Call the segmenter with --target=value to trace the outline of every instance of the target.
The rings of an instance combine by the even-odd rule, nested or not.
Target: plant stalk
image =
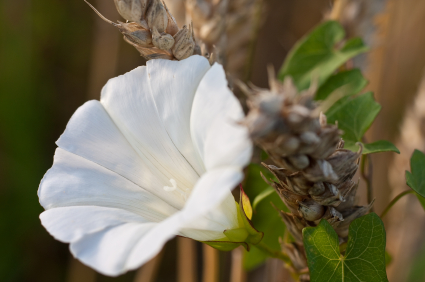
[[[385,216],[395,203],[399,200],[404,196],[406,195],[415,193],[415,191],[413,190],[409,190],[402,192],[395,197],[388,205],[382,213],[380,217],[381,217],[381,219]]]
[[[292,263],[289,257],[283,253],[281,252],[270,249],[269,247],[262,242],[254,246],[258,248],[261,250],[266,253],[271,257],[279,259],[291,265],[292,265]]]
[[[372,166],[370,158],[366,155],[365,155],[363,156],[362,157],[361,164],[361,168],[360,169],[362,178],[365,180],[367,188],[367,199],[368,203],[371,203],[373,199],[373,195],[372,180],[371,175],[372,177]],[[366,174],[366,161],[368,164],[368,171]],[[373,211],[373,206],[371,210]]]

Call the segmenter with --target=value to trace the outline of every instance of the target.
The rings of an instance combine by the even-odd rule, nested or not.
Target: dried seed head
[[[315,221],[319,219],[324,215],[325,211],[324,207],[316,202],[310,199],[307,199],[301,202],[298,202],[299,206],[298,213],[304,218],[309,221]]]
[[[302,170],[306,168],[310,165],[310,161],[308,157],[305,155],[299,154],[301,155],[293,155],[286,158],[288,162],[292,165],[292,169],[295,170]]]
[[[146,12],[147,4],[148,0],[114,0],[115,4],[116,7],[120,15],[125,19],[129,21],[132,21],[140,24],[143,19]]]
[[[313,182],[334,181],[338,180],[338,176],[334,171],[332,166],[328,161],[317,159],[319,160],[316,160],[312,161],[310,166],[304,170],[304,175],[309,181]]]
[[[351,180],[347,181],[346,181],[350,187],[349,189],[344,195],[345,202],[343,202],[338,206],[338,210],[343,210],[352,207],[356,204],[356,195],[359,183],[360,182],[355,182]]]
[[[341,198],[341,194],[340,194],[338,189],[333,185],[325,182],[325,190],[322,194],[318,195],[311,195],[311,198],[319,204],[325,206],[331,206],[335,207],[339,206],[342,201]]]
[[[152,29],[155,27],[158,31],[160,33],[165,32],[167,28],[168,20],[168,15],[167,11],[164,6],[161,2],[160,0],[152,0],[151,4],[149,6],[147,11],[146,18],[149,28]]]
[[[134,23],[122,23],[120,21],[118,26],[117,26],[120,31],[127,39],[141,47],[152,47],[152,36],[150,32],[139,25],[140,24]]]
[[[174,58],[171,53],[168,52],[168,51],[155,48],[149,48],[139,46],[130,41],[128,38],[124,37],[124,40],[131,45],[133,45],[139,52],[142,56],[148,60],[155,59],[160,59],[173,60]]]
[[[304,200],[307,197],[296,194],[288,189],[281,186],[277,185],[277,187],[274,187],[282,200],[291,211],[295,213],[298,211],[299,205],[298,203]]]
[[[174,35],[175,44],[172,48],[172,52],[175,57],[179,60],[182,60],[192,55],[194,51],[195,47],[195,43],[193,33],[193,26],[189,24],[189,29],[185,26]]]
[[[340,225],[342,221],[344,221],[343,215],[336,209],[333,207],[328,207],[323,217],[322,218],[328,221],[332,226],[332,227],[336,228]]]
[[[134,45],[145,47],[152,47],[152,38],[150,32],[139,24],[137,23],[123,23],[121,22],[115,23],[106,18],[89,3],[85,0],[85,1],[95,12],[99,17],[108,23],[118,28],[121,33],[123,34],[126,41],[130,41]]]
[[[279,212],[286,226],[290,232],[295,238],[298,241],[302,241],[302,232],[303,228],[307,227],[308,225],[304,219],[303,218],[293,214],[280,211]]]
[[[299,243],[294,242],[292,243],[284,243],[282,246],[283,251],[288,255],[292,262],[295,269],[299,271],[304,269],[307,268],[307,260],[305,252],[303,245]]]
[[[152,42],[154,46],[162,50],[169,50],[174,44],[174,39],[170,34],[164,33],[159,33],[157,29],[154,26],[152,29]]]
[[[167,27],[165,32],[174,36],[179,30],[177,23],[175,19],[172,15],[168,9],[168,8],[163,0],[163,4],[166,10],[168,19]]]
[[[368,213],[368,212],[372,207],[374,203],[374,199],[369,205],[365,206],[356,206],[340,211],[343,216],[344,216],[344,220],[335,230],[337,233],[341,238],[345,238],[348,236],[349,228],[350,223],[357,218],[362,216]]]
[[[362,151],[362,146],[360,146],[359,152],[353,152],[349,150],[345,149],[339,149],[332,154],[328,159],[327,157],[327,162],[331,165],[335,173],[338,177],[336,182],[334,181],[331,183],[341,183],[352,178],[356,172],[358,168],[358,161],[361,155]]]
[[[314,196],[323,194],[325,190],[325,186],[323,182],[316,182],[309,188],[308,193],[312,196]]]

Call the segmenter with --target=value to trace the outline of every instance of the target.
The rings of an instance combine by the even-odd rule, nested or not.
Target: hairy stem
[[[395,197],[388,205],[382,213],[380,217],[381,217],[381,219],[385,216],[395,203],[399,200],[404,196],[406,195],[416,193],[412,190],[408,190],[403,192],[402,192]]]

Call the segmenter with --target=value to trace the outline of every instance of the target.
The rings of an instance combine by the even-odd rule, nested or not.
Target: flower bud
[[[314,221],[319,219],[323,216],[325,212],[325,208],[321,205],[314,201],[310,199],[306,199],[306,200],[298,202],[299,206],[299,207],[298,211],[301,216],[308,221]]]
[[[161,35],[155,27],[153,27],[152,30],[152,42],[154,46],[160,49],[165,50],[169,50],[174,44],[174,39],[171,35],[166,33],[161,33]]]
[[[158,31],[160,33],[165,32],[168,22],[168,14],[162,3],[158,0],[152,0],[152,2],[148,8],[146,16],[146,18],[149,28],[152,29],[155,27]]]
[[[195,46],[195,44],[193,32],[193,26],[189,24],[189,29],[185,26],[174,35],[175,44],[172,48],[172,52],[175,57],[179,60],[183,60],[183,59],[187,58],[193,54]]]

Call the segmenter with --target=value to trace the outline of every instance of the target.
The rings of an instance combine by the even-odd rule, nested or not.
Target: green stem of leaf
[[[271,257],[279,259],[291,265],[292,265],[292,263],[289,257],[283,253],[282,252],[273,250],[267,246],[267,245],[262,242],[254,246],[266,253]]]
[[[382,213],[380,217],[381,217],[381,219],[385,216],[395,203],[399,200],[404,196],[406,195],[415,193],[416,192],[412,190],[409,190],[405,191],[396,196],[388,205]]]
[[[365,180],[367,188],[367,199],[368,203],[371,203],[373,199],[373,192],[371,174],[372,176],[372,167],[370,161],[370,157],[366,155],[363,155],[361,161],[361,174],[363,179]],[[366,163],[368,160],[368,164],[369,170],[368,168],[368,173],[366,173]],[[372,212],[373,210],[373,206],[371,210]]]

